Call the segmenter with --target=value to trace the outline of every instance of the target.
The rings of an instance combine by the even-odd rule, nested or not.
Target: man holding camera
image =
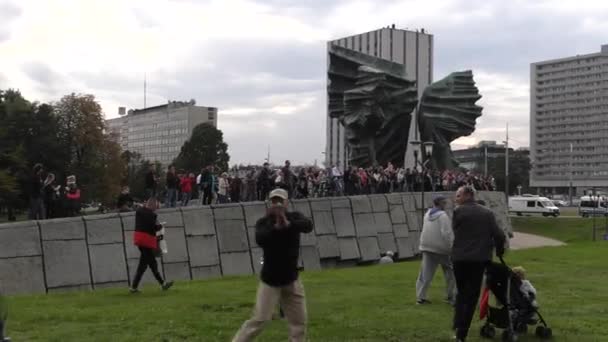
[[[232,342],[241,342],[252,341],[262,330],[266,322],[272,320],[273,313],[279,303],[286,317],[289,327],[289,340],[294,342],[305,341],[307,317],[304,289],[298,278],[298,263],[301,233],[310,233],[313,228],[312,222],[300,212],[287,212],[288,200],[288,192],[283,189],[275,189],[269,194],[270,204],[267,214],[256,222],[256,242],[263,250],[263,264],[253,317],[245,322],[235,336]]]

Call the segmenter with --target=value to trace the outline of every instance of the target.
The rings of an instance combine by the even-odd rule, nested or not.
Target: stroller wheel
[[[540,326],[539,325],[536,329],[536,336],[542,339],[548,339],[552,338],[552,329],[548,327]]]
[[[481,337],[485,338],[492,339],[496,336],[496,329],[492,326],[487,324],[483,326],[482,327],[480,333]]]
[[[506,330],[504,330],[502,334],[502,341],[509,342],[516,342],[517,340],[517,335],[510,331]]]

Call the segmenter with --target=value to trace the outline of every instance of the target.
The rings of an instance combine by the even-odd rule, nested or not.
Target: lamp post
[[[426,176],[425,174],[427,170],[426,166],[432,155],[434,142],[422,142],[415,140],[410,142],[411,147],[412,145],[415,162],[415,169],[417,169],[419,164],[423,178],[422,177],[421,192],[421,202],[423,207],[422,212],[422,221],[424,218],[426,208],[424,208],[425,204],[424,198],[425,192],[425,181]],[[420,160],[418,159],[419,155],[419,152],[423,152]]]

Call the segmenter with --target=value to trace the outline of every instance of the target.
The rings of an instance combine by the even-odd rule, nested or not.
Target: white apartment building
[[[397,29],[393,26],[330,41],[327,46],[336,45],[390,61],[401,64],[405,67],[408,78],[417,82],[418,94],[420,99],[424,90],[433,81],[433,35],[426,33],[423,29],[416,31]],[[348,163],[348,149],[344,133],[344,129],[337,119],[331,119],[328,114],[327,119],[326,147],[325,156],[327,165],[338,165],[343,171]],[[408,137],[412,140],[419,140],[419,131],[417,126],[416,109],[412,115],[412,120]],[[414,158],[412,149],[408,147],[405,158],[405,164],[412,168],[414,164]]]
[[[140,153],[144,159],[160,162],[164,165],[169,165],[178,156],[184,142],[189,139],[194,128],[199,124],[207,122],[217,127],[217,108],[211,107],[196,106],[194,101],[184,102],[170,100],[167,104],[135,110],[129,110],[128,114],[118,118],[106,120],[108,127],[119,135],[119,141],[123,150]]]
[[[531,64],[530,89],[530,150],[533,167],[530,177],[530,186],[538,188],[541,192],[560,193],[568,193],[569,185],[571,177],[575,193],[581,193],[592,188],[608,186],[608,45],[603,45],[600,52],[539,62]]]

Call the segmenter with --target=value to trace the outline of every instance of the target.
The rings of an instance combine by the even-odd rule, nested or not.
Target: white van
[[[536,196],[531,196],[509,197],[509,212],[514,213],[520,216],[523,214],[541,214],[544,216],[552,216],[556,217],[560,215],[560,211],[558,207],[550,200],[548,198]]]
[[[580,198],[579,209],[579,215],[583,217],[587,217],[591,216],[596,215],[608,216],[608,198],[601,196],[583,196]]]

